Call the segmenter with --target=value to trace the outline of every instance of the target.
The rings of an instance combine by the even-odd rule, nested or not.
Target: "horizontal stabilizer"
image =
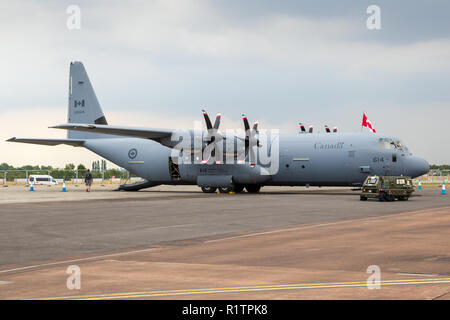
[[[44,139],[22,138],[18,138],[14,137],[7,140],[9,142],[16,142],[33,144],[44,145],[53,146],[63,144],[77,147],[78,146],[82,146],[85,141],[86,140],[74,139]]]
[[[158,141],[164,138],[170,138],[173,132],[172,130],[164,129],[141,128],[135,127],[116,126],[106,125],[80,124],[72,123],[49,127],[53,128],[78,131],[91,132],[121,136],[134,137],[148,139]]]

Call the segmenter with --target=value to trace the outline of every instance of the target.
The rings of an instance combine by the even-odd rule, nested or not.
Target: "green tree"
[[[0,170],[9,170],[14,168],[14,167],[9,165],[6,163],[1,163],[0,166]]]
[[[77,167],[77,170],[81,170],[85,171],[86,169],[86,168],[83,164],[79,164]]]
[[[65,170],[70,171],[76,170],[75,169],[75,165],[72,163],[68,163],[70,164],[66,164],[65,169]]]

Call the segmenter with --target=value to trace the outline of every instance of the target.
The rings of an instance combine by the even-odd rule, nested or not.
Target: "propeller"
[[[206,123],[207,130],[207,134],[204,139],[207,143],[203,153],[203,157],[208,150],[209,152],[208,159],[203,158],[201,164],[206,164],[211,157],[215,157],[217,164],[221,163],[223,156],[222,150],[219,146],[220,142],[225,139],[218,131],[220,123],[221,115],[219,112],[217,115],[213,126],[208,115],[206,111],[202,110],[203,115]]]
[[[253,147],[258,146],[256,147],[260,147],[262,146],[258,138],[256,138],[256,134],[258,133],[258,122],[254,122],[253,128],[250,128],[250,126],[247,117],[243,114],[242,113],[243,123],[244,121],[245,135],[245,139],[239,138],[245,142],[245,156],[246,158],[248,154],[251,167],[255,167],[256,163],[256,155]]]

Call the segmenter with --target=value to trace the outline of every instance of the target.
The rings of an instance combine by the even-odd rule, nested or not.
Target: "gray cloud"
[[[449,20],[446,16],[450,8],[448,1],[434,1],[432,5],[422,1],[200,1],[76,1],[82,9],[82,30],[70,31],[66,28],[66,7],[74,1],[28,1],[0,3],[0,38],[3,44],[0,54],[0,116],[5,117],[5,110],[33,110],[45,112],[52,109],[64,114],[67,102],[68,68],[70,60],[82,60],[85,64],[105,113],[127,112],[134,115],[129,120],[147,119],[142,125],[159,127],[164,116],[180,122],[199,116],[199,111],[203,106],[212,112],[219,111],[236,120],[242,112],[271,126],[279,126],[286,130],[294,130],[298,120],[338,125],[347,131],[358,130],[362,111],[366,111],[377,126],[385,133],[392,133],[411,141],[415,152],[424,155],[432,154],[433,162],[450,162],[450,151],[431,152],[429,140],[435,137],[448,145],[450,140],[443,130],[450,105],[450,55]],[[369,31],[365,26],[367,5],[376,3],[382,9],[382,31]],[[434,124],[425,134],[419,130],[428,113]],[[5,138],[22,133],[0,128],[0,135]],[[396,118],[408,124],[397,134]],[[28,119],[25,112],[18,119]],[[54,123],[42,123],[43,128]]]

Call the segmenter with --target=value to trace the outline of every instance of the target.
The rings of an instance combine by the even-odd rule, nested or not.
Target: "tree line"
[[[438,165],[432,164],[431,166],[430,164],[430,169],[435,170],[450,170],[450,165]]]
[[[0,163],[0,178],[4,178],[4,172],[7,172],[6,177],[8,181],[14,181],[14,179],[24,179],[28,176],[34,174],[48,174],[57,179],[63,179],[67,180],[74,179],[78,176],[79,179],[83,179],[86,173],[87,169],[83,164],[76,165],[72,163],[68,163],[64,168],[55,168],[51,166],[40,165],[26,165],[18,167],[15,167],[6,163]],[[135,176],[126,171],[124,171],[117,168],[115,169],[106,169],[106,161],[102,160],[101,164],[97,161],[93,163],[93,167],[92,172],[93,178],[98,178],[111,179],[112,177],[121,178],[125,178],[129,176]]]

